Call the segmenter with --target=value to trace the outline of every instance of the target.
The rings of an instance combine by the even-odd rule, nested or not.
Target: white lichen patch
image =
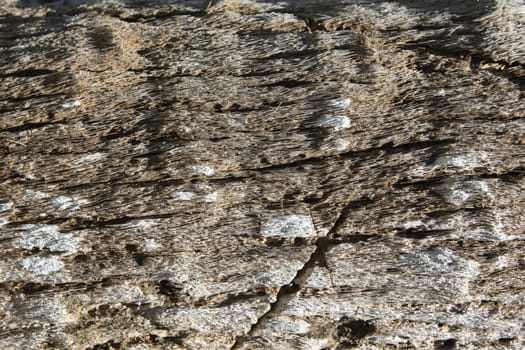
[[[144,345],[133,345],[135,346],[131,346],[127,349],[132,350],[149,350],[150,348]]]
[[[247,333],[251,324],[255,324],[261,315],[269,310],[270,305],[263,301],[257,302],[253,301],[247,302],[240,302],[223,307],[212,307],[214,308],[203,307],[169,308],[164,311],[158,313],[155,317],[156,323],[174,330],[181,330],[190,329],[215,334],[219,331],[231,330],[233,324],[237,325],[244,328]],[[195,348],[210,348],[207,343]],[[215,346],[214,348],[220,348],[220,346]]]
[[[74,101],[68,101],[61,104],[61,107],[67,109],[74,108],[72,107],[77,107],[81,105],[81,102],[77,100],[72,100]]]
[[[349,143],[347,140],[341,139],[336,139],[325,144],[320,148],[323,150],[332,151],[336,151],[340,152],[345,151],[349,148]]]
[[[275,317],[269,320],[263,329],[254,335],[269,334],[305,334],[309,332],[311,325],[307,322],[303,320],[286,317]]]
[[[486,181],[459,181],[451,184],[449,188],[448,193],[445,193],[446,199],[449,203],[456,205],[460,205],[464,204],[469,201],[473,201],[477,202],[484,201],[491,202],[495,200],[495,197],[492,191],[490,190],[489,185]]]
[[[195,187],[196,189],[202,192],[211,191],[212,189],[212,187],[207,184],[203,183],[198,183],[200,184],[196,184]]]
[[[192,200],[196,198],[196,195],[192,192],[180,191],[176,191],[171,194],[171,196],[174,200],[181,201],[188,201]]]
[[[473,170],[473,169],[487,166],[490,162],[489,153],[484,151],[473,151],[462,154],[450,155],[446,155],[441,157],[436,160],[436,166],[443,166],[459,168],[463,170]]]
[[[0,213],[3,213],[11,210],[14,205],[14,203],[12,202],[7,202],[3,203],[0,203]],[[0,227],[8,223],[8,222],[7,218],[0,216]]]
[[[492,235],[491,238],[498,241],[506,241],[511,240],[520,239],[520,237],[513,235],[508,234],[506,225],[504,223],[504,217],[502,210],[492,210],[493,217],[492,215],[493,219],[490,226],[490,231]]]
[[[336,115],[328,115],[322,117],[318,119],[318,124],[320,127],[329,128],[336,132],[341,130],[346,129],[351,127],[351,123],[350,118],[346,116]]]
[[[314,226],[310,216],[301,214],[297,215],[285,215],[273,217],[267,220],[262,226],[260,232],[261,235],[267,237],[273,236],[290,237],[315,237],[315,231]]]
[[[473,278],[479,274],[479,263],[461,258],[455,255],[451,250],[444,248],[439,248],[434,251],[402,255],[400,258],[402,265],[407,265],[410,269],[410,270],[420,274],[428,274],[433,276],[445,274],[460,277]]]
[[[215,169],[211,166],[204,164],[197,164],[189,166],[190,171],[194,174],[198,175],[211,176],[215,174]]]
[[[144,219],[140,220],[135,220],[131,221],[125,225],[127,227],[140,229],[138,230],[148,230],[158,224],[158,220],[154,219]]]
[[[334,99],[329,101],[329,104],[332,106],[340,108],[347,108],[351,105],[352,101],[351,99],[347,98],[342,98],[340,99]]]
[[[39,225],[29,224],[21,226],[18,232],[18,236],[10,242],[14,247],[31,250],[35,248],[42,249],[46,248],[53,252],[59,252],[65,255],[70,255],[79,251],[81,244],[81,238],[77,235],[60,232],[59,227],[52,225]]]
[[[492,192],[489,188],[488,183],[485,181],[477,181],[476,183],[482,193],[487,196],[490,200],[494,200],[495,198],[494,194]]]
[[[91,153],[80,157],[73,161],[73,165],[89,164],[98,162],[104,159],[105,159],[106,155],[104,153],[98,152],[94,152],[96,153]]]
[[[467,192],[463,190],[459,189],[453,189],[455,188],[451,189],[450,193],[447,199],[449,203],[457,205],[460,205],[464,203],[470,198],[470,194]]]
[[[153,239],[146,239],[144,240],[144,244],[143,246],[145,251],[153,251],[158,249],[162,247],[161,246],[158,242]]]
[[[282,2],[257,2],[250,0],[223,0],[221,1],[211,1],[209,6],[210,12],[220,12],[227,11],[232,15],[239,15],[239,13],[269,13],[274,11],[280,15],[280,11],[276,10],[281,10],[285,7]],[[279,24],[283,25],[282,22]],[[273,19],[273,15],[271,18]]]
[[[89,200],[79,198],[75,196],[73,197],[63,196],[60,196],[53,198],[51,202],[53,206],[54,207],[59,210],[66,210],[77,209],[82,206],[85,205],[89,204]]]
[[[494,209],[484,212],[482,216],[466,212],[458,212],[450,215],[446,220],[435,226],[435,228],[454,231],[447,237],[450,239],[468,239],[480,241],[504,241],[521,239],[517,236],[510,233],[515,232],[520,230],[520,223],[512,220],[504,209]]]
[[[4,203],[0,203],[0,212],[2,212],[6,211],[11,210],[14,205],[13,202],[8,202]]]
[[[329,270],[323,267],[315,266],[312,272],[303,285],[303,287],[307,288],[324,289],[331,288],[332,286]]]
[[[30,298],[18,298],[15,302],[15,306],[17,311],[24,315],[24,320],[30,320],[33,324],[42,322],[46,323],[63,324],[73,320],[71,316],[64,307],[61,295],[50,295],[46,293],[34,295]]]
[[[503,269],[508,267],[509,265],[509,259],[505,256],[499,256],[496,260],[491,266],[497,269]]]
[[[24,200],[37,200],[49,198],[51,197],[51,195],[47,193],[41,191],[28,189],[28,190],[25,191],[24,196]]]
[[[64,267],[64,263],[59,259],[55,257],[27,257],[29,258],[19,259],[18,262],[24,269],[36,275],[48,275],[55,272],[62,270]]]
[[[327,336],[326,338],[308,337],[303,337],[305,338],[303,342],[302,342],[304,345],[304,349],[324,349],[328,348],[328,345],[333,341]]]
[[[193,200],[211,203],[216,201],[218,197],[218,192],[204,193],[206,194],[200,195],[199,195],[195,193],[187,191],[176,191],[171,194],[171,196],[174,200],[179,201],[189,201]]]
[[[389,222],[385,224],[385,227],[396,228],[401,229],[405,229],[422,228],[426,228],[427,225],[422,221],[420,220],[408,220],[410,221],[400,222]]]

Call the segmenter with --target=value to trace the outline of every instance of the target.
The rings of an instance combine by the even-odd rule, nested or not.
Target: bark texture
[[[119,1],[74,5],[66,0],[38,7],[2,0],[0,8],[0,349],[518,349],[524,348],[525,291],[523,250],[525,246],[525,4],[517,0],[414,1],[330,0]]]

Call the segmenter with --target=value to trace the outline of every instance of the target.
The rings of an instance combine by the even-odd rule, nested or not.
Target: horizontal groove
[[[0,74],[0,78],[15,77],[19,78],[22,77],[35,77],[45,75],[49,75],[59,73],[63,73],[61,72],[52,70],[44,69],[23,69],[25,70],[14,71],[16,72],[6,73]]]
[[[17,132],[31,130],[42,128],[51,125],[57,125],[64,124],[64,122],[42,122],[38,123],[29,123],[17,126],[1,129],[0,132]]]
[[[392,154],[408,152],[437,146],[449,145],[454,143],[456,139],[450,138],[451,139],[421,141],[397,145],[390,143],[377,147],[373,147],[361,150],[344,152],[331,155],[309,157],[307,158],[291,161],[287,163],[274,164],[257,168],[249,168],[244,170],[251,171],[268,171],[281,169],[285,169],[289,167],[298,166],[326,160],[330,160],[336,158],[352,158],[365,156],[368,157],[372,154],[380,152],[385,152],[388,154]]]
[[[279,87],[292,88],[304,86],[308,86],[313,84],[313,82],[304,80],[300,80],[286,79],[288,80],[283,80],[271,83],[269,83],[259,86],[266,87]]]

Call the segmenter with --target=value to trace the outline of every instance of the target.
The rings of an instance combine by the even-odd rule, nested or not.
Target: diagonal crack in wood
[[[344,207],[332,227],[325,236],[321,236],[316,239],[314,243],[316,247],[308,259],[298,271],[290,283],[279,288],[275,301],[270,304],[270,309],[258,318],[256,323],[253,324],[247,333],[237,337],[230,350],[240,349],[244,344],[247,338],[253,335],[253,333],[262,327],[270,317],[281,311],[288,301],[301,289],[301,285],[308,279],[316,265],[324,267],[327,267],[326,254],[329,248],[333,244],[331,237],[337,232],[348,216],[351,209],[355,208],[354,201]]]

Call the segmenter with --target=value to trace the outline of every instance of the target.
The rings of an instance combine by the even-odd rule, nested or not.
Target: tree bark
[[[297,0],[151,1],[130,0],[97,3],[57,2],[38,7],[0,0],[0,349],[519,349],[524,347],[525,299],[524,263],[525,181],[525,5],[519,0],[413,1],[301,1]]]

